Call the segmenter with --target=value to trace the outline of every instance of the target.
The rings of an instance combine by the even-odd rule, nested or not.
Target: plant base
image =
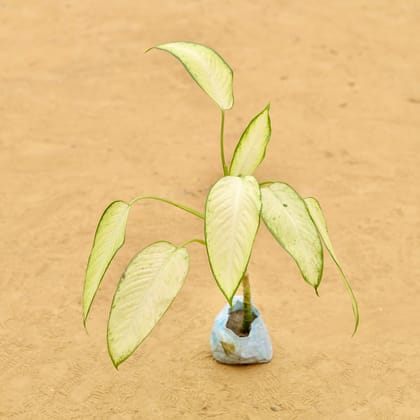
[[[226,327],[231,313],[243,310],[243,305],[242,296],[235,296],[233,300],[233,305],[231,309],[229,305],[225,306],[215,319],[210,340],[212,354],[215,360],[222,363],[229,364],[249,364],[266,363],[272,360],[272,347],[270,338],[260,312],[252,305],[252,308],[255,318],[252,323],[249,335],[245,336],[239,336],[229,328]]]
[[[231,311],[230,312],[227,324],[226,325],[227,328],[234,332],[237,336],[241,337],[245,337],[249,335],[249,331],[245,331],[243,328],[243,324],[245,315],[245,311],[240,309],[239,310]],[[252,320],[253,322],[256,318],[256,317],[255,313],[252,313]]]

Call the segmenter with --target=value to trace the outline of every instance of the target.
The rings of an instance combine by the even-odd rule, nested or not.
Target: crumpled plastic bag
[[[252,323],[250,332],[247,337],[239,337],[231,330],[226,327],[231,307],[227,304],[217,316],[215,319],[210,340],[212,355],[219,362],[227,364],[247,364],[266,363],[272,360],[272,347],[270,338],[260,312],[252,305],[252,309],[256,317]],[[235,296],[233,300],[232,312],[243,309],[243,296]]]

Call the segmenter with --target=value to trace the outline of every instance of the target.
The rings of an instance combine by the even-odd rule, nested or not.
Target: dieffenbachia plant
[[[115,367],[128,358],[148,335],[169,307],[181,288],[188,272],[189,260],[187,245],[195,242],[203,244],[206,248],[211,270],[219,288],[230,305],[239,285],[243,283],[245,315],[243,329],[248,332],[252,321],[250,288],[247,267],[261,218],[276,240],[295,261],[305,281],[317,291],[321,281],[323,269],[323,243],[336,265],[351,299],[355,322],[353,334],[357,331],[359,319],[358,307],[355,297],[332,247],[323,213],[316,198],[303,198],[287,183],[276,181],[257,182],[253,174],[264,158],[271,134],[270,109],[269,104],[251,120],[238,141],[229,166],[226,161],[224,150],[224,130],[225,112],[233,107],[233,71],[220,55],[206,46],[189,42],[176,42],[159,45],[152,48],[168,52],[180,61],[194,80],[214,101],[221,110],[220,146],[223,177],[215,183],[208,194],[204,213],[168,199],[154,196],[140,196],[129,202],[115,201],[108,206],[99,221],[87,267],[83,293],[83,319],[85,324],[94,298],[107,269],[118,251],[124,244],[127,221],[131,207],[143,200],[158,200],[177,207],[204,221],[204,239],[190,239],[179,245],[163,241],[154,243],[141,250],[130,262],[119,282],[113,300],[109,316],[107,337],[109,354]]]

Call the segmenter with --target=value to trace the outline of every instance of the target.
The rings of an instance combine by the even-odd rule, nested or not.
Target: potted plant
[[[220,147],[223,176],[210,188],[203,213],[177,202],[161,197],[145,195],[139,196],[129,202],[115,201],[106,208],[99,221],[87,266],[83,292],[83,319],[85,325],[93,300],[107,269],[117,252],[124,245],[127,220],[131,207],[143,200],[157,200],[177,207],[204,221],[204,237],[177,244],[162,241],[151,244],[139,252],[128,265],[117,286],[109,315],[107,337],[109,355],[115,367],[128,358],[148,335],[169,307],[181,288],[188,272],[189,260],[187,246],[195,242],[205,246],[211,270],[217,284],[227,301],[227,305],[216,318],[211,336],[212,353],[216,360],[226,363],[254,363],[271,361],[272,352],[270,340],[260,313],[252,304],[250,283],[247,268],[255,238],[261,219],[278,242],[295,261],[305,281],[317,291],[321,281],[323,269],[323,243],[337,266],[342,279],[351,299],[355,322],[353,334],[357,331],[359,319],[357,302],[332,247],[321,208],[316,198],[303,198],[287,183],[275,181],[258,182],[252,175],[263,160],[271,134],[270,109],[269,104],[251,120],[238,141],[230,163],[226,162],[224,150],[224,130],[225,112],[233,107],[232,70],[218,53],[206,46],[189,42],[173,42],[152,47],[171,54],[180,61],[195,81],[215,102],[221,111]],[[243,288],[243,296],[234,296],[241,284]]]

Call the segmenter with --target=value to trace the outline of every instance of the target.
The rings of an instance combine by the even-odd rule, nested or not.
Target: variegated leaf
[[[183,247],[179,248],[167,242],[157,242],[147,247],[137,254],[129,264],[121,278],[114,296],[108,323],[108,349],[115,368],[131,355],[152,330],[167,310],[181,288],[187,275],[189,264],[189,258],[187,250]]]

